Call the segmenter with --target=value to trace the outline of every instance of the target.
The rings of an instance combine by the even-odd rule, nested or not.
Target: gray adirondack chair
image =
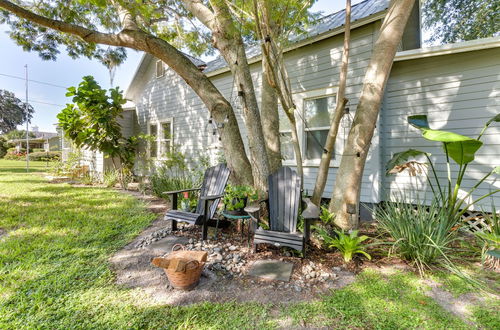
[[[166,212],[164,219],[172,221],[172,230],[177,230],[177,222],[184,222],[202,226],[202,239],[206,241],[208,230],[208,221],[213,218],[220,200],[223,195],[230,173],[230,171],[225,164],[220,164],[206,170],[202,184],[200,188],[188,189],[165,192],[162,194],[169,195],[172,202],[172,209]],[[200,195],[195,212],[189,212],[177,210],[177,202],[179,193],[194,191],[200,190]]]
[[[270,229],[266,230],[259,228],[255,231],[253,245],[255,253],[258,244],[267,243],[279,246],[287,246],[302,252],[305,258],[305,242],[309,239],[310,223],[311,219],[319,218],[319,209],[307,199],[303,199],[307,206],[302,215],[305,221],[304,227],[304,233],[297,232],[297,223],[298,215],[301,199],[301,180],[297,173],[288,167],[283,167],[268,178],[269,192],[268,204]]]

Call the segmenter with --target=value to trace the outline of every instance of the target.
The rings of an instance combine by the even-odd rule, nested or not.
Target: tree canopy
[[[494,36],[500,34],[500,20],[497,15],[500,11],[500,1],[496,0],[424,0],[422,4],[424,28],[432,32],[429,41],[433,42],[450,43]]]
[[[14,129],[3,135],[7,140],[22,139],[26,137],[26,130],[20,130]],[[31,138],[35,138],[35,134],[34,133],[30,131],[29,133],[29,137]]]
[[[31,119],[34,112],[34,110],[32,106],[28,104],[28,106],[18,98],[12,92],[5,90],[0,90],[0,134],[6,133],[15,129],[19,125],[23,124],[27,120]]]

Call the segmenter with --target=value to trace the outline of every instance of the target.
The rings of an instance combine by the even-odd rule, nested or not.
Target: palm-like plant
[[[364,251],[365,247],[362,243],[369,238],[366,235],[358,236],[358,230],[354,230],[349,233],[345,233],[344,231],[334,230],[336,236],[330,236],[326,230],[322,228],[316,227],[316,230],[323,240],[325,245],[329,248],[337,248],[342,254],[345,262],[350,262],[355,254],[360,254],[364,255],[367,259],[371,260],[371,257],[368,253]]]
[[[496,122],[500,122],[500,114],[497,114],[486,123],[479,135],[476,139],[461,135],[453,132],[449,132],[441,130],[431,129],[426,115],[415,115],[407,117],[409,124],[420,130],[424,138],[431,141],[442,143],[443,149],[445,153],[447,165],[447,180],[442,184],[437,174],[436,168],[430,158],[431,154],[418,150],[412,149],[394,154],[393,158],[387,163],[387,174],[397,173],[406,170],[410,170],[410,175],[415,175],[423,172],[415,168],[416,163],[413,159],[420,156],[424,156],[427,160],[432,174],[433,180],[427,175],[427,180],[431,189],[434,194],[441,202],[443,208],[447,210],[448,216],[451,221],[458,222],[463,214],[472,206],[476,203],[490,196],[500,192],[500,189],[495,189],[471,202],[469,200],[472,196],[472,194],[482,183],[492,175],[496,174],[500,174],[500,166],[497,166],[484,175],[463,197],[459,197],[459,192],[465,188],[462,185],[468,165],[474,160],[476,152],[480,149],[483,144],[480,140],[483,135],[490,125]],[[452,159],[459,167],[459,171],[455,179],[452,178],[451,163]]]

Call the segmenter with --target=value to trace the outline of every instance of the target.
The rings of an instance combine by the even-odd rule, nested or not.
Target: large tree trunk
[[[347,76],[349,50],[350,42],[350,28],[351,6],[351,0],[346,0],[346,7],[345,14],[346,16],[344,28],[344,41],[341,67],[339,79],[339,84],[336,101],[336,108],[334,114],[324,147],[325,152],[322,155],[311,202],[319,206],[328,177],[329,168],[332,155],[335,150],[335,144],[341,120],[344,114],[344,109],[347,102],[345,95]]]
[[[179,51],[167,42],[137,28],[136,24],[130,14],[123,10],[118,10],[124,29],[116,34],[104,33],[61,21],[48,18],[34,13],[8,1],[0,0],[0,7],[18,16],[43,26],[62,32],[78,36],[86,42],[126,47],[146,52],[162,60],[188,84],[200,98],[208,109],[217,123],[222,124],[221,138],[228,165],[232,170],[233,175],[237,183],[253,185],[252,168],[245,152],[244,146],[234,112],[230,104],[217,89],[206,75]]]
[[[183,0],[186,8],[208,28],[211,30],[214,45],[220,52],[227,63],[237,82],[238,94],[242,102],[243,110],[248,137],[248,143],[254,181],[254,185],[261,191],[266,191],[267,185],[267,178],[270,173],[269,168],[269,162],[264,138],[258,104],[241,34],[235,25],[229,9],[224,1],[215,0],[210,2],[212,9],[210,9],[200,1],[194,0]]]
[[[268,78],[269,70],[268,63],[265,57],[262,58],[262,69],[261,104],[261,113],[262,127],[266,144],[270,172],[273,173],[277,171],[281,166],[282,162],[281,150],[280,145],[279,124],[278,101],[275,89],[269,84]]]
[[[395,0],[391,4],[383,23],[377,40],[374,46],[373,53],[364,80],[364,84],[341,162],[335,181],[334,192],[328,209],[335,214],[335,224],[344,229],[357,228],[359,215],[359,196],[363,172],[369,148],[374,132],[385,87],[392,65],[396,51],[401,39],[415,0]]]
[[[262,0],[254,0],[254,15],[256,22],[258,36],[265,41],[262,45],[262,61],[270,64],[266,72],[268,81],[275,90],[284,111],[290,123],[292,141],[297,167],[297,172],[301,179],[301,189],[303,185],[303,165],[295,113],[296,108],[293,100],[290,81],[284,62],[282,49],[277,42],[277,34],[280,30],[270,16],[270,10],[268,7],[272,3]]]

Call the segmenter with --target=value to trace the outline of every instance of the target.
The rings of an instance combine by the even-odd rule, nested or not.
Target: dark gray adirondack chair
[[[202,239],[206,241],[208,230],[208,221],[213,218],[220,200],[223,195],[230,173],[230,171],[225,164],[220,164],[216,166],[208,168],[205,173],[202,186],[199,188],[165,192],[163,194],[171,196],[172,204],[172,209],[166,212],[164,219],[172,221],[172,230],[177,230],[177,222],[184,222],[202,226]],[[200,189],[200,195],[196,209],[194,213],[178,210],[177,207],[178,194],[180,193],[192,191],[196,191]]]
[[[255,232],[253,244],[255,253],[258,244],[267,243],[279,246],[287,246],[302,252],[305,258],[305,243],[309,237],[309,220],[317,218],[319,214],[318,208],[307,199],[303,200],[307,203],[307,208],[302,214],[305,220],[304,229],[304,234],[297,232],[297,223],[298,215],[301,199],[301,180],[297,173],[288,167],[284,167],[268,177],[269,191],[268,206],[269,214],[270,230],[265,230],[259,227]]]

